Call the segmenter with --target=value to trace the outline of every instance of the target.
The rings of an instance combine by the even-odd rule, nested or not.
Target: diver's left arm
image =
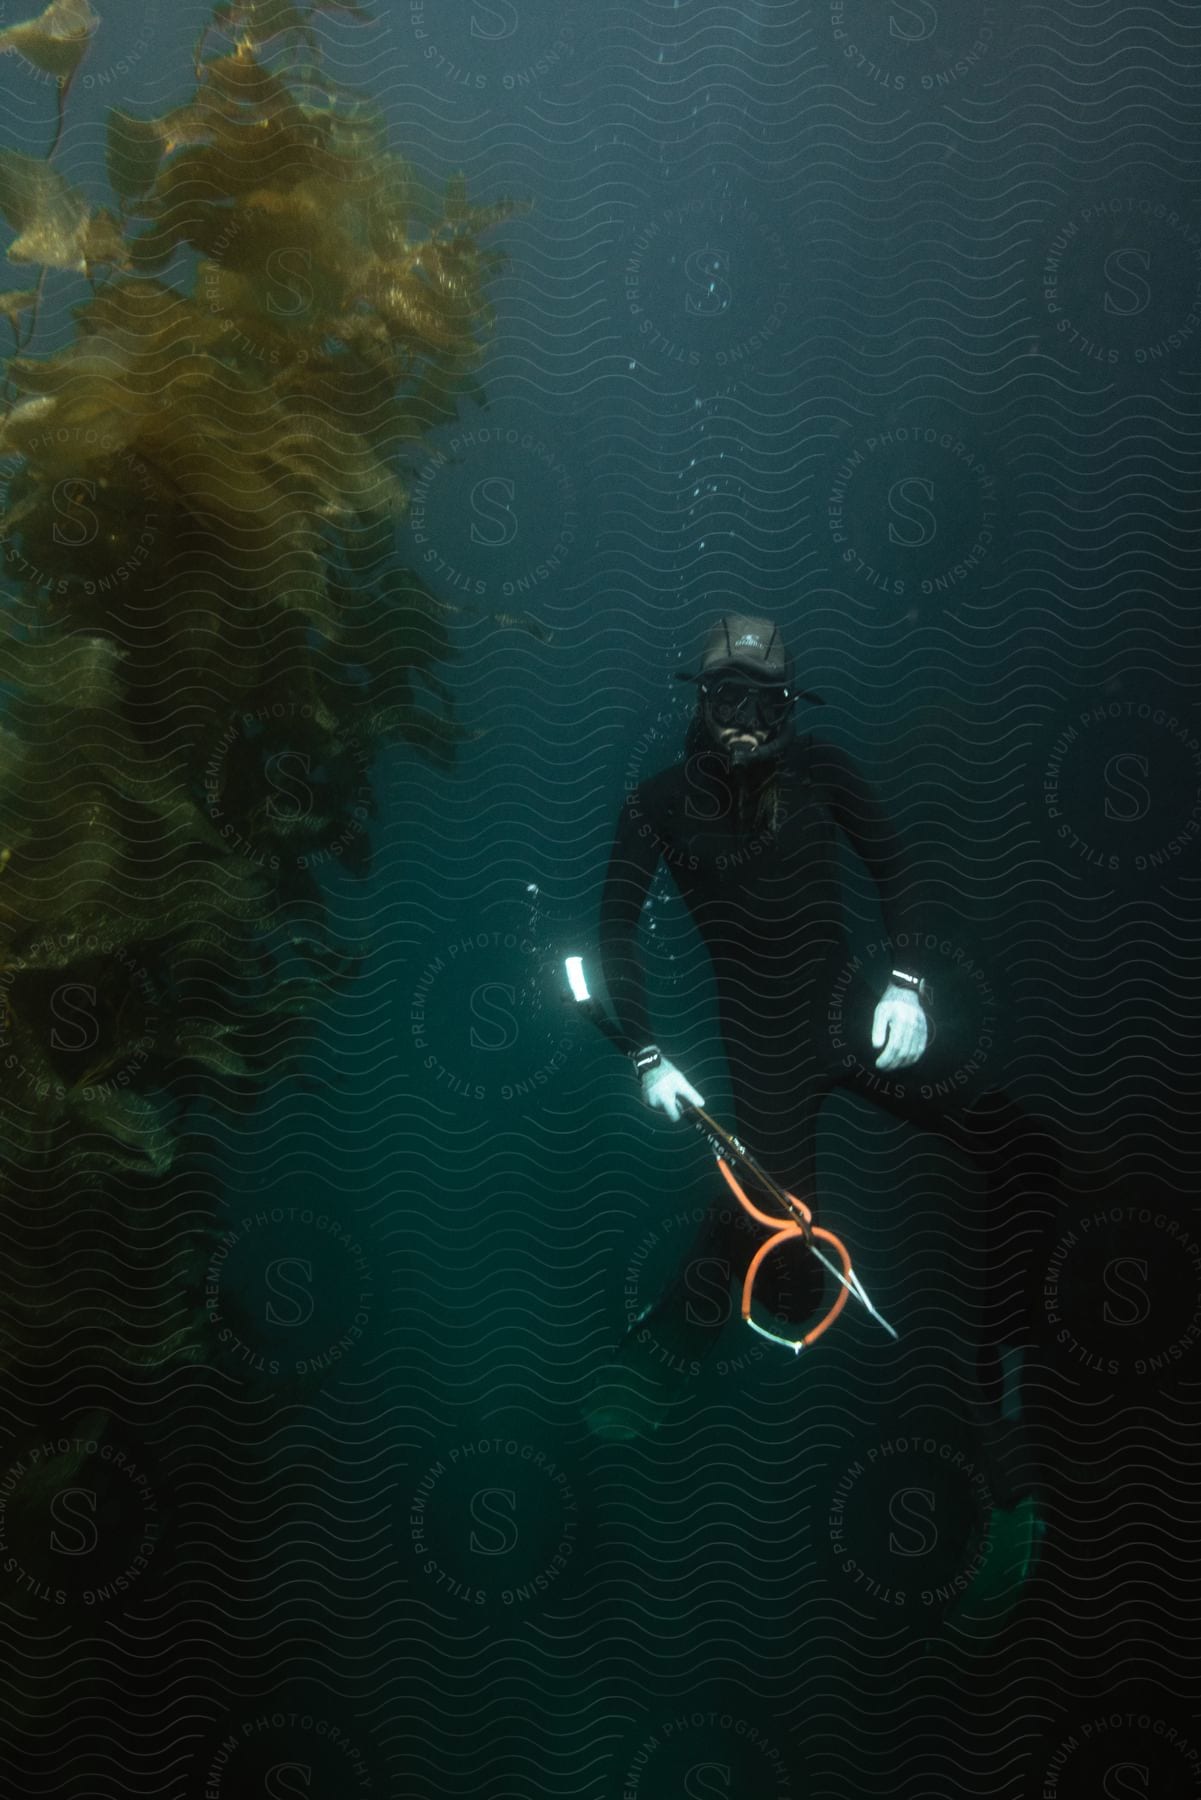
[[[835,745],[823,744],[813,752],[835,818],[873,878],[878,892],[886,934],[895,945],[904,928],[906,876],[902,842],[870,784],[853,759]],[[906,960],[891,971],[889,982],[876,1004],[872,1029],[872,1047],[880,1052],[875,1065],[882,1073],[909,1067],[924,1053],[930,1037],[926,1009],[929,998],[929,984]]]

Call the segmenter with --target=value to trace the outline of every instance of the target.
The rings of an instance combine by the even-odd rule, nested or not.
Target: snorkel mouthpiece
[[[733,744],[727,752],[732,768],[746,767],[777,758],[791,734],[791,720],[783,729],[760,742]]]

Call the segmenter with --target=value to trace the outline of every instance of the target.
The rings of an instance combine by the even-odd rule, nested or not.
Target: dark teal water
[[[373,873],[326,872],[336,923],[364,958],[356,985],[331,994],[314,1084],[215,1122],[211,1154],[230,1195],[212,1271],[212,1367],[193,1370],[168,1423],[128,1423],[168,1521],[147,1576],[107,1597],[86,1657],[66,1642],[10,1680],[63,1701],[32,1762],[47,1792],[187,1796],[487,1796],[489,1800],[806,1800],[1189,1796],[1201,1786],[1194,1637],[1200,1273],[1195,1204],[1201,735],[1198,705],[1199,21],[1194,7],[880,0],[635,0],[619,5],[410,0],[320,28],[338,72],[384,101],[397,148],[437,182],[462,167],[475,198],[530,197],[530,215],[505,227],[487,396],[412,454],[412,511],[396,549],[459,614],[449,681],[469,740],[449,773],[397,750],[382,765]],[[1069,1168],[1054,1208],[1020,1215],[1010,1254],[1034,1321],[1025,1417],[1039,1468],[1039,1500],[1005,1508],[970,1419],[985,1229],[978,1178],[945,1144],[847,1095],[822,1116],[819,1197],[900,1343],[855,1309],[799,1360],[765,1345],[733,1317],[703,1370],[658,1356],[659,1429],[616,1442],[586,1428],[587,1398],[627,1325],[673,1270],[719,1177],[702,1143],[642,1108],[629,1067],[562,999],[562,958],[595,950],[600,887],[622,795],[681,754],[690,691],[672,681],[721,611],[770,614],[826,704],[821,728],[859,759],[909,841],[943,1016],[943,1079],[1000,1087],[1055,1124]],[[101,193],[103,106],[160,107],[180,91],[204,11],[126,5],[106,18],[61,160]],[[704,952],[663,869],[644,922],[658,1039],[725,1118],[730,1096]],[[847,856],[855,947],[886,958],[876,895]],[[0,65],[17,148],[43,120],[13,60]],[[115,1576],[140,1524],[135,1493],[110,1521]],[[730,1309],[721,1271],[694,1270],[697,1307]]]

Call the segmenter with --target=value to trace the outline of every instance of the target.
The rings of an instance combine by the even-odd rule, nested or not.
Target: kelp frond
[[[74,75],[100,22],[87,0],[54,0],[38,17],[0,30],[0,54],[18,52],[36,68],[67,83]]]
[[[196,49],[196,92],[155,117],[109,112],[105,161],[116,209],[96,205],[42,157],[0,152],[0,213],[10,226],[9,259],[36,268],[39,283],[0,294],[14,338],[0,423],[0,453],[11,466],[0,526],[10,603],[0,627],[0,1029],[8,1179],[105,1178],[120,1209],[125,1181],[165,1177],[179,1147],[178,1074],[223,1094],[263,1078],[272,1049],[313,1028],[337,962],[313,869],[335,853],[352,875],[370,866],[371,764],[387,743],[448,760],[463,735],[435,671],[449,654],[448,615],[411,572],[346,581],[351,551],[386,538],[409,501],[398,458],[414,439],[473,395],[492,320],[486,287],[503,260],[479,240],[518,209],[506,201],[473,207],[459,175],[438,200],[387,147],[380,111],[323,73],[311,7],[278,0],[220,4]],[[57,0],[36,18],[0,30],[0,47],[68,88],[99,24],[87,0]],[[40,284],[50,269],[88,278],[70,343],[36,356],[20,335],[35,325]],[[87,1042],[52,1030],[54,995],[66,987],[91,997]],[[280,806],[277,773],[285,757],[305,771],[304,805]]]

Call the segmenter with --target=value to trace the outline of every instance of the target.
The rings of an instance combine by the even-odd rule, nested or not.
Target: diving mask
[[[701,692],[708,715],[714,725],[723,729],[740,726],[772,736],[778,733],[787,720],[795,703],[796,696],[788,688],[729,679],[710,683],[701,683]]]

